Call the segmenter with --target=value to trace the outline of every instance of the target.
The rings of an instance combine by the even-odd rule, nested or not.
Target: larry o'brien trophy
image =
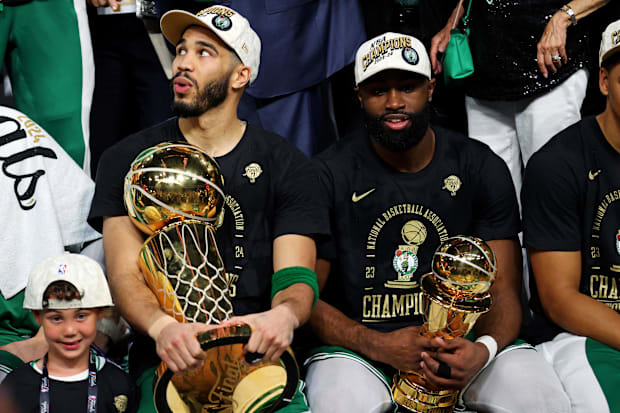
[[[421,334],[428,338],[439,337],[450,339],[458,337],[464,337],[469,333],[479,316],[490,309],[492,300],[488,291],[495,278],[496,270],[496,262],[494,253],[484,241],[474,237],[456,236],[450,238],[440,245],[434,254],[432,262],[432,272],[421,277],[421,287],[423,295],[423,309],[424,323]],[[449,413],[454,411],[458,396],[458,390],[436,388],[425,380],[421,373],[401,371],[394,377],[392,389],[394,400],[408,411],[424,413]]]
[[[222,223],[224,211],[224,180],[215,161],[199,149],[186,143],[171,143],[165,142],[143,151],[133,162],[124,182],[124,202],[133,223],[148,236],[139,254],[139,264],[147,284],[157,298],[163,310],[181,323],[195,322],[217,324],[230,318],[233,314],[225,270],[215,239],[215,231]],[[271,412],[289,402],[297,389],[299,371],[291,349],[285,351],[278,362],[247,361],[242,347],[250,340],[251,328],[247,325],[234,325],[217,328],[198,334],[197,338],[206,357],[200,367],[174,375],[163,362],[159,365],[154,391],[155,405],[158,413],[205,413],[209,412],[236,413]]]

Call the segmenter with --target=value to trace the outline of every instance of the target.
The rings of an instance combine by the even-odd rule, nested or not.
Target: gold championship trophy
[[[131,166],[124,183],[124,201],[130,218],[139,229],[148,235],[139,255],[139,264],[147,284],[157,297],[162,309],[178,321],[184,323],[195,322],[217,324],[230,318],[233,314],[224,266],[215,239],[215,230],[222,224],[225,198],[223,178],[215,161],[199,149],[186,143],[162,143],[140,153]],[[200,367],[174,375],[163,362],[159,365],[154,392],[155,404],[158,413],[206,413],[210,412],[233,413],[271,412],[289,402],[296,390],[299,377],[298,367],[290,349],[284,352],[278,362],[260,362],[246,361],[243,348],[252,333],[248,325],[233,325],[210,330],[196,335],[206,357]]]
[[[448,239],[435,251],[432,262],[432,272],[421,277],[424,307],[424,323],[421,334],[428,338],[441,337],[448,339],[465,336],[469,333],[479,316],[489,310],[492,302],[491,296],[488,291],[495,278],[496,264],[494,253],[486,243],[480,239],[473,237],[456,236]],[[394,400],[408,411],[424,413],[453,413],[459,390],[437,388],[427,382],[421,373],[400,371],[394,378],[392,389]]]

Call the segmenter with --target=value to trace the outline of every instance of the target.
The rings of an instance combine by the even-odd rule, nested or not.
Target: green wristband
[[[288,267],[279,270],[273,274],[272,279],[271,300],[280,291],[281,291],[296,283],[304,283],[310,286],[314,290],[313,308],[317,301],[319,296],[317,277],[315,272],[307,267],[297,266],[293,267]]]

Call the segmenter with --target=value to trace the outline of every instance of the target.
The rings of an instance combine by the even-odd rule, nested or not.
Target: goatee
[[[182,118],[199,116],[211,109],[216,107],[223,103],[227,96],[228,92],[228,86],[230,74],[224,76],[207,84],[201,89],[199,89],[196,81],[183,73],[179,73],[172,78],[171,87],[174,95],[174,79],[181,76],[191,81],[198,92],[192,101],[188,103],[174,99],[171,107],[174,114]]]
[[[364,122],[370,136],[379,144],[391,152],[404,152],[416,145],[422,140],[430,124],[431,108],[429,102],[426,102],[423,108],[418,112],[393,111],[379,116],[371,116],[364,110],[363,112]],[[404,129],[400,130],[394,130],[389,128],[385,125],[386,115],[400,114],[407,116],[409,121],[410,125]]]

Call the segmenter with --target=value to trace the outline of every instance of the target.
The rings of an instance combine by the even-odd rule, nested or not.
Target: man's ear
[[[249,85],[251,73],[249,66],[242,65],[238,65],[232,72],[231,77],[231,86],[233,90],[237,90],[242,89]]]
[[[428,102],[431,102],[432,100],[432,95],[433,95],[436,84],[436,80],[437,79],[433,78],[431,80],[430,78],[428,89]]]
[[[606,68],[601,67],[599,73],[599,88],[602,94],[606,97],[608,96],[609,92],[609,74]]]
[[[361,94],[360,89],[359,87],[355,87],[354,90],[358,99],[360,103],[361,108],[362,108],[363,110],[364,106]]]

